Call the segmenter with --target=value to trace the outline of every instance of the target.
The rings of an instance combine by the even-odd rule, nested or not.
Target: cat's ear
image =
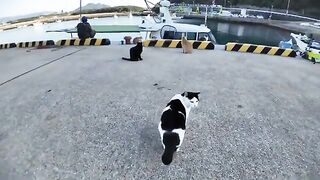
[[[201,93],[199,92],[195,92],[195,94],[199,95]]]
[[[188,92],[186,90],[182,95],[182,96],[187,97],[188,96]]]

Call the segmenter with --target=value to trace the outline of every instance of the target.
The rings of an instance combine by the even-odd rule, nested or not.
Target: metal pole
[[[290,1],[292,0],[288,0],[287,9],[286,14],[288,14],[290,5]]]
[[[270,16],[269,15],[269,20],[271,20],[272,16],[273,9],[273,5],[271,5]]]
[[[82,15],[82,0],[80,0],[80,19]]]
[[[205,26],[207,26],[207,22],[208,12],[208,7],[206,6],[205,19]]]

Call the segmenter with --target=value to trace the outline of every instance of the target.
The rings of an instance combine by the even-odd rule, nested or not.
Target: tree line
[[[85,14],[102,13],[107,13],[120,12],[118,13],[125,12],[141,12],[145,9],[144,8],[136,6],[118,6],[114,7],[111,7],[99,9],[87,10],[83,10],[82,13]],[[77,15],[81,12],[77,11],[72,13],[70,14],[72,15]]]

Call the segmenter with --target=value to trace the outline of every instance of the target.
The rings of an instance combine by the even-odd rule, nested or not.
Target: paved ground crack
[[[34,71],[50,64],[60,60],[64,58],[72,55],[80,51],[86,49],[84,48],[80,49],[75,51],[62,56],[51,61],[36,67],[23,73],[16,76],[6,81],[1,83],[0,86],[0,87],[18,78]]]

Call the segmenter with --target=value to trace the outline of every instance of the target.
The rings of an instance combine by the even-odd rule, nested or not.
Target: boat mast
[[[172,18],[170,14],[169,8],[171,4],[170,1],[166,0],[161,0],[160,3],[161,7],[160,5],[160,12],[161,22],[171,23],[173,22]]]
[[[290,0],[288,0],[287,9],[286,14],[288,14],[290,5]]]
[[[151,8],[149,4],[150,2],[152,4],[150,1],[146,0],[144,0],[148,10],[151,11]],[[154,5],[155,4],[153,4],[153,5]]]
[[[208,14],[208,6],[206,6],[205,19],[205,26],[207,26],[207,22]]]
[[[79,13],[81,19],[82,15],[82,0],[80,0],[80,15]]]

